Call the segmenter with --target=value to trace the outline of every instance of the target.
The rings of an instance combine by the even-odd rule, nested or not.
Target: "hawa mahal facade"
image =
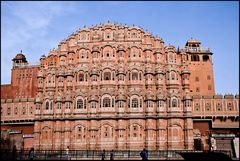
[[[183,48],[177,48],[172,45],[165,45],[162,39],[149,33],[138,27],[110,23],[106,23],[88,28],[83,28],[77,31],[59,43],[57,49],[52,49],[47,56],[42,55],[39,63],[28,63],[23,53],[17,54],[13,60],[11,85],[1,85],[1,131],[5,133],[4,139],[10,138],[11,145],[15,144],[20,149],[25,149],[33,147],[37,150],[55,150],[66,149],[67,145],[72,150],[97,150],[108,149],[121,150],[126,149],[139,150],[145,147],[150,150],[173,150],[214,149],[223,150],[230,149],[234,154],[234,146],[239,138],[239,95],[215,95],[212,56],[210,49],[201,47],[201,42],[191,38]]]

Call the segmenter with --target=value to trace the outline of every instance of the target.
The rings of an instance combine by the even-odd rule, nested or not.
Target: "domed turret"
[[[27,63],[26,57],[25,56],[22,52],[22,51],[21,49],[21,53],[20,53],[15,56],[16,57],[11,60],[15,62],[13,63]]]
[[[28,64],[28,63],[25,56],[22,52],[22,51],[21,49],[21,53],[18,54],[12,59],[14,68],[15,66],[19,66]]]

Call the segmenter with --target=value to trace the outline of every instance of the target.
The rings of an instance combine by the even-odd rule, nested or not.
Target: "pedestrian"
[[[114,154],[113,149],[110,154],[110,160],[114,160]]]
[[[12,158],[13,160],[17,160],[17,150],[16,145],[14,145],[12,151]]]
[[[148,153],[146,149],[145,148],[140,152],[140,156],[142,157],[142,160],[148,160]]]
[[[29,152],[29,160],[33,160],[34,156],[34,148],[32,147]]]
[[[70,159],[69,154],[69,146],[67,146],[66,151],[66,155],[68,161]]]
[[[149,150],[145,149],[145,160],[148,160],[148,151]]]
[[[105,150],[104,148],[102,155],[102,160],[105,160]]]

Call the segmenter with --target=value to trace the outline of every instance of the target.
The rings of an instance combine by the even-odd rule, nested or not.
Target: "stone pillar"
[[[184,134],[184,146],[186,150],[193,150],[194,143],[193,140],[193,123],[192,118],[188,118],[183,121],[185,121],[184,125],[185,123]]]
[[[41,122],[37,121],[35,121],[34,126],[34,142],[33,146],[35,150],[40,150],[40,146],[41,132]]]
[[[71,133],[70,135],[71,129],[71,125],[69,120],[65,120],[64,132],[63,136],[64,134],[64,147],[62,148],[66,149],[67,147],[68,145],[72,151],[73,149],[71,147],[71,142],[70,137]]]
[[[61,121],[56,121],[55,126],[53,133],[53,140],[55,147],[54,145],[54,150],[61,150]]]

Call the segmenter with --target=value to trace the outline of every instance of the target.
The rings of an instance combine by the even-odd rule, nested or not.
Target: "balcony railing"
[[[200,47],[181,47],[180,50],[182,52],[210,52],[210,48],[204,47],[206,48]]]

